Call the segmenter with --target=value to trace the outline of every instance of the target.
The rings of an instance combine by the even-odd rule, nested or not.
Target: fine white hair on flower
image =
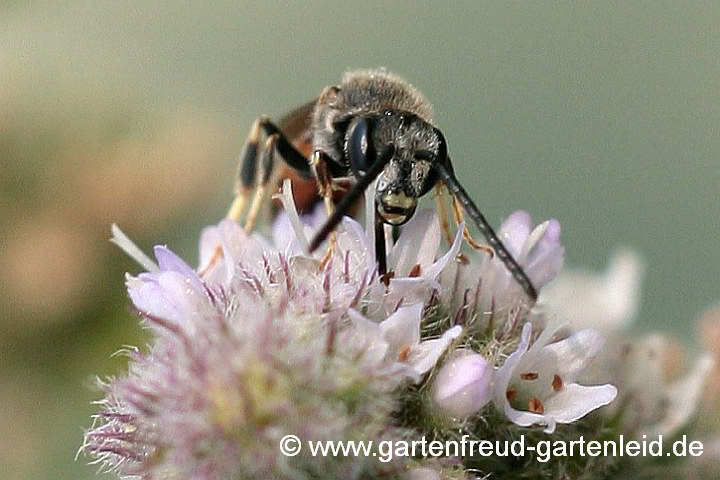
[[[258,234],[246,234],[238,224],[228,219],[206,228],[200,236],[200,268],[196,270],[165,246],[154,247],[154,262],[115,227],[114,241],[148,271],[126,277],[128,293],[134,308],[153,332],[154,340],[149,353],[131,352],[130,375],[103,384],[107,396],[97,424],[87,433],[84,448],[100,463],[125,475],[153,476],[165,472],[185,478],[225,478],[230,472],[257,469],[262,477],[294,478],[285,458],[277,458],[275,431],[300,432],[307,438],[350,438],[376,431],[376,440],[394,432],[388,417],[393,402],[386,396],[405,383],[421,381],[463,331],[458,325],[436,323],[432,333],[423,333],[426,310],[439,286],[438,276],[458,255],[462,238],[459,233],[448,250],[442,252],[438,222],[431,212],[419,212],[388,252],[388,264],[396,276],[383,283],[378,278],[368,234],[355,220],[345,217],[338,231],[335,254],[326,264],[304,252],[302,239],[293,247],[300,234],[306,242],[319,222],[306,223],[289,207],[293,234],[275,235],[277,245]],[[214,445],[212,452],[200,458],[191,453],[199,444]],[[287,397],[292,392],[302,392],[299,398]],[[252,439],[253,448],[242,447]],[[333,477],[342,476],[342,467]],[[216,472],[203,477],[200,472]]]
[[[579,331],[560,341],[550,342],[553,332],[547,329],[530,348],[532,324],[525,323],[517,349],[511,353],[495,374],[494,401],[513,423],[521,426],[544,425],[546,434],[554,432],[557,423],[571,423],[583,417],[592,411],[610,403],[617,395],[616,387],[609,384],[589,386],[581,385],[575,382],[603,346],[603,339],[597,332],[590,330]]]
[[[283,183],[281,192],[275,196],[283,204],[283,210],[274,221],[272,227],[272,237],[275,247],[289,255],[297,255],[307,252],[309,245],[309,239],[313,232],[318,229],[327,218],[325,206],[321,203],[317,203],[309,215],[305,215],[301,218],[297,211],[292,191],[292,182],[287,178]]]
[[[295,457],[279,455],[280,441],[292,434],[305,441],[360,440],[377,445],[428,436],[435,440],[504,441],[532,425],[565,438],[581,433],[587,440],[602,440],[614,435],[668,437],[689,429],[703,407],[703,392],[714,364],[709,352],[699,356],[684,375],[667,369],[680,363],[674,344],[661,334],[630,341],[621,331],[636,311],[643,262],[630,250],[615,255],[604,275],[567,272],[551,283],[563,267],[564,253],[557,219],[534,224],[528,212],[515,211],[501,225],[497,234],[541,294],[535,307],[499,258],[467,249],[461,254],[464,226],[444,245],[440,219],[430,210],[419,210],[399,231],[385,226],[388,274],[379,275],[375,256],[373,184],[366,193],[365,226],[346,216],[334,231],[335,247],[329,256],[330,237],[313,255],[307,252],[308,241],[328,218],[323,203],[300,215],[295,207],[289,180],[278,197],[284,207],[277,213],[269,236],[248,232],[229,218],[205,228],[200,235],[197,270],[166,246],[156,246],[150,259],[114,224],[112,240],[145,270],[125,278],[132,307],[151,332],[148,348],[125,348],[130,363],[126,375],[97,382],[105,395],[81,446],[92,462],[125,478],[185,478],[195,480],[270,478],[279,480],[353,478],[438,480],[486,475],[513,478],[564,478],[570,471],[607,474],[608,462],[577,456],[537,464],[465,455],[433,460],[397,455],[388,463],[364,456],[316,456],[305,449]],[[545,436],[528,435],[529,443]],[[611,403],[595,416],[587,415]]]

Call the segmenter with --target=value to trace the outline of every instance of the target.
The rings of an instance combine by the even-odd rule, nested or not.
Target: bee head
[[[436,162],[445,163],[447,155],[445,139],[438,129],[415,115],[406,112],[386,111],[379,115],[361,118],[348,131],[346,149],[352,171],[358,178],[368,170],[377,157],[376,153],[391,143],[395,147],[393,156],[378,177],[376,185],[375,201],[377,212],[385,223],[397,226],[406,223],[413,215],[417,207],[418,199],[432,189],[438,180],[432,165]]]

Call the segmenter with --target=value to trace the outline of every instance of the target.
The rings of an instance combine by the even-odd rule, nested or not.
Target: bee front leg
[[[334,189],[333,180],[329,165],[330,160],[326,154],[320,151],[315,151],[312,156],[310,164],[317,182],[319,194],[322,196],[329,219],[332,215],[335,207],[333,199],[334,193]],[[337,243],[337,236],[334,230],[329,235],[329,243],[328,248],[321,261],[323,268],[331,258]]]
[[[489,255],[491,258],[496,254],[492,247],[478,242],[474,240],[468,228],[467,224],[464,225],[463,235],[469,246],[476,250],[482,251]],[[458,226],[464,223],[464,213],[462,208],[454,196],[452,197],[452,207],[455,220]]]
[[[434,196],[436,205],[436,210],[442,233],[449,246],[453,244],[453,236],[450,229],[449,216],[446,206],[446,188],[440,181],[436,185],[434,192]]]
[[[234,190],[234,199],[225,217],[237,222],[243,217],[246,207],[255,185],[255,181],[257,170],[257,161],[261,131],[261,126],[262,116],[254,121],[242,152],[239,158]],[[217,245],[214,249],[212,254],[207,264],[197,271],[202,278],[206,273],[223,258],[223,251],[221,246]]]
[[[268,137],[261,154],[271,166],[261,166],[262,172],[258,188],[265,186],[270,182],[275,154],[294,171],[304,178],[312,178],[312,172],[307,158],[297,150],[278,127],[267,116],[260,116],[253,124],[247,141],[240,158],[235,186],[235,199],[226,217],[237,222],[241,219],[251,194],[256,186],[256,179],[258,168],[257,161],[260,150],[260,140],[263,131]],[[246,227],[253,227],[264,197],[264,191],[261,196],[256,195],[248,217],[249,222],[246,222]],[[267,151],[272,148],[272,153]]]

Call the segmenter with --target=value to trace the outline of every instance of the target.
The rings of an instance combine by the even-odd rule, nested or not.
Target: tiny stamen
[[[420,277],[422,273],[422,268],[420,264],[418,263],[413,266],[410,271],[408,276],[411,277]]]
[[[395,277],[395,273],[394,271],[390,271],[380,276],[380,281],[387,287],[389,286],[390,282],[391,279]]]
[[[295,205],[292,192],[292,187],[290,179],[283,180],[282,193],[274,195],[273,198],[276,198],[280,200],[287,214],[296,237],[303,251],[307,251],[308,249],[309,242],[306,236]]]
[[[532,413],[544,414],[544,405],[542,401],[537,397],[533,397],[529,402],[529,411],[534,412]]]
[[[149,257],[133,242],[124,233],[114,222],[111,226],[112,237],[111,237],[110,241],[115,244],[125,252],[126,254],[149,272],[159,271],[158,265]]]

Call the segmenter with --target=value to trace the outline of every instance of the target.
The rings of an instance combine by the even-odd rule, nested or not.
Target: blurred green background
[[[235,160],[254,118],[264,112],[276,118],[337,82],[347,68],[383,66],[406,77],[434,102],[437,123],[446,135],[459,175],[495,226],[514,209],[527,209],[537,221],[556,216],[563,226],[568,264],[600,270],[616,246],[634,246],[647,262],[638,329],[662,329],[692,340],[694,316],[718,299],[720,146],[720,3],[712,2],[616,1],[530,2],[326,2],[30,1],[16,0],[0,4],[0,311],[0,479],[93,479],[95,469],[73,459],[99,395],[90,388],[92,375],[122,374],[126,360],[109,356],[125,344],[141,345],[146,341],[124,297],[123,272],[139,268],[107,242],[110,222],[116,222],[145,249],[164,242],[194,264],[199,229],[223,216],[231,197]]]

